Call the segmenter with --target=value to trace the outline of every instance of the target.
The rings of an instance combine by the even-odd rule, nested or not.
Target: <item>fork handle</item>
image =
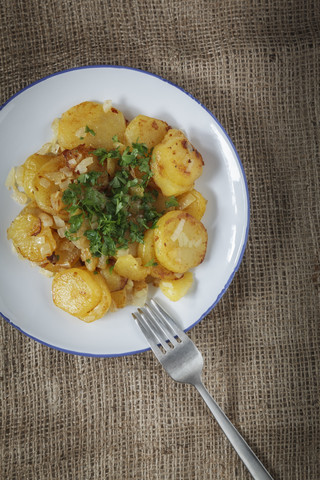
[[[272,478],[265,468],[253,452],[240,434],[208,392],[201,381],[193,384],[204,400],[221,428],[237,453],[255,480],[273,480]]]

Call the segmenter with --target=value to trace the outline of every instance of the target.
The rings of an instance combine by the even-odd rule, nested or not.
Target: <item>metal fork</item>
[[[259,480],[272,480],[272,478],[265,468],[227,417],[211,396],[204,386],[201,379],[201,374],[203,366],[203,359],[200,352],[191,340],[177,325],[172,318],[153,298],[150,302],[152,306],[146,305],[132,315],[148,341],[152,350],[168,374],[177,382],[192,384],[198,391],[206,403],[214,417],[254,479]]]

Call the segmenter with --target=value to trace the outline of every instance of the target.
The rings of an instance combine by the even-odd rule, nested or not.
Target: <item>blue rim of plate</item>
[[[72,71],[89,69],[106,68],[129,70],[148,75],[156,78],[176,88],[188,96],[205,110],[214,120],[219,126],[225,135],[236,156],[238,162],[243,176],[247,199],[247,222],[245,236],[241,252],[237,263],[227,282],[214,302],[194,323],[185,330],[186,332],[190,330],[196,325],[215,307],[230,285],[233,279],[235,274],[238,270],[242,261],[246,247],[249,233],[250,217],[250,201],[247,181],[243,166],[238,153],[227,132],[210,110],[209,110],[199,101],[192,95],[181,87],[168,80],[156,74],[143,70],[131,67],[116,65],[89,65],[87,66],[76,67],[56,72],[40,79],[28,85],[16,93],[0,106],[0,111],[17,96],[36,85],[52,77],[65,74]],[[99,358],[109,358],[133,355],[145,352],[150,350],[150,348],[116,354],[96,354],[74,351],[55,346],[45,342],[29,334],[16,325],[8,318],[0,312],[2,318],[24,335],[37,342],[43,345],[62,352],[74,355]]]

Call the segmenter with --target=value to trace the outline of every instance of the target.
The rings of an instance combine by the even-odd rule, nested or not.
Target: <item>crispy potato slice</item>
[[[193,187],[195,180],[202,174],[203,160],[199,152],[195,149],[184,134],[180,130],[174,129],[170,129],[165,136],[161,143],[155,146],[152,156],[151,167],[154,182],[161,188],[163,194],[168,196],[183,193],[189,190]]]
[[[142,261],[142,264],[145,265],[153,261],[156,261],[155,253],[154,248],[154,231],[155,230],[151,229],[150,230],[146,230],[143,243],[139,243],[138,248],[137,254]]]
[[[30,213],[20,213],[13,221],[7,231],[7,235],[8,239],[11,239],[16,250],[25,258],[33,262],[43,262],[48,255],[52,255],[56,247],[56,242],[54,238],[50,227],[44,227],[40,218],[37,216]]]
[[[75,268],[77,267],[59,272],[54,276],[52,284],[52,297],[55,305],[70,314],[79,318],[86,315],[96,307],[102,301],[102,291],[100,285],[96,282],[93,274],[84,268]]]
[[[52,157],[52,155],[42,155],[35,153],[27,158],[27,159],[23,165],[24,168],[23,173],[23,187],[25,192],[29,198],[34,199],[34,188],[33,181],[35,176],[42,166],[49,161]]]
[[[166,122],[150,117],[143,115],[137,115],[128,125],[125,132],[125,142],[131,146],[134,142],[142,143],[146,144],[149,150],[150,149],[159,143],[160,143],[169,129],[170,128]]]
[[[156,185],[161,191],[164,196],[167,197],[179,195],[193,188],[193,183],[190,185],[179,185],[172,179],[167,178],[164,174],[165,168],[160,165],[152,159],[156,158],[152,155],[151,168],[153,175],[152,179]]]
[[[154,230],[150,229],[145,232],[144,236],[144,240],[143,244],[139,244],[138,249],[138,255],[141,259],[143,265],[154,263],[156,265],[150,265],[150,275],[155,278],[166,279],[176,279],[175,273],[170,271],[163,266],[158,264],[155,251],[154,244]]]
[[[98,284],[101,289],[102,295],[101,301],[99,302],[97,306],[93,308],[90,312],[85,315],[79,315],[79,318],[87,323],[90,323],[97,320],[101,318],[106,314],[109,309],[111,305],[112,299],[110,291],[104,278],[99,273],[95,275],[92,274],[96,283]]]
[[[45,263],[41,264],[41,267],[51,272],[57,272],[71,268],[77,263],[80,257],[80,250],[71,242],[65,238],[62,239],[58,236],[57,242],[57,246],[55,250],[52,255],[48,255],[46,259]]]
[[[207,231],[201,222],[190,215],[182,211],[176,210],[167,213],[160,218],[157,224],[158,227],[154,234],[155,253],[159,263],[172,272],[183,273],[200,264],[203,260],[206,252],[207,242]]]
[[[119,257],[116,262],[114,266],[115,272],[122,276],[130,279],[136,281],[144,280],[150,273],[150,267],[146,267],[141,264],[141,259],[133,257],[133,256],[129,254],[125,255]]]
[[[41,167],[35,176],[33,181],[34,191],[34,197],[39,208],[48,213],[54,215],[58,214],[64,218],[68,218],[68,213],[62,209],[66,206],[62,203],[62,193],[58,181],[55,181],[53,175],[59,174],[61,169],[66,168],[66,161],[63,155],[56,156],[58,157],[53,157]]]
[[[187,192],[179,196],[177,199],[179,203],[179,208],[199,220],[203,217],[206,209],[207,201],[202,195],[201,193],[194,189],[189,192]]]
[[[180,279],[172,280],[160,280],[159,286],[164,295],[168,297],[172,301],[177,301],[187,294],[193,283],[193,276],[191,272],[186,272]]]
[[[124,138],[124,134],[126,127],[126,121],[122,113],[112,106],[108,111],[104,111],[102,104],[92,101],[86,101],[70,108],[70,109],[63,113],[58,125],[58,143],[64,149],[71,149],[76,147],[82,143],[89,147],[110,149],[115,148],[112,139],[117,134],[119,142],[123,142]]]

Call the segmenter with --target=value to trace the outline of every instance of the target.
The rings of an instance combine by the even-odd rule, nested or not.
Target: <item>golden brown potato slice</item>
[[[30,213],[26,213],[24,214],[19,214],[13,221],[7,231],[7,235],[8,239],[11,239],[16,250],[25,258],[33,262],[43,262],[47,256],[51,256],[57,246],[50,227],[44,227],[41,219],[37,216]]]
[[[191,272],[186,272],[180,279],[172,280],[160,280],[159,286],[164,295],[168,297],[172,301],[177,301],[186,295],[186,294],[191,287],[193,282],[193,276]]]
[[[89,147],[99,148],[103,147],[107,149],[113,149],[114,145],[112,139],[116,134],[120,143],[124,141],[124,134],[126,126],[126,121],[123,115],[120,111],[113,107],[105,111],[102,104],[91,101],[87,101],[72,107],[64,113],[62,115],[58,125],[58,143],[64,149],[71,149],[76,147],[82,143]]]
[[[161,143],[155,146],[152,156],[151,167],[154,182],[158,185],[165,196],[181,194],[189,190],[193,187],[195,180],[202,174],[203,160],[199,152],[195,149],[183,133],[176,129],[170,129],[165,136]]]
[[[196,219],[201,220],[206,210],[207,200],[203,197],[201,193],[194,189],[189,192],[187,192],[177,197],[179,204],[179,209],[180,209],[196,218]]]
[[[144,243],[138,245],[138,255],[141,259],[143,265],[150,265],[150,275],[155,278],[166,279],[175,279],[176,277],[175,273],[170,271],[163,266],[158,263],[156,256],[154,245],[154,234],[155,230],[151,229],[145,232],[144,237]]]
[[[101,300],[96,307],[91,310],[88,314],[84,315],[80,315],[79,318],[87,323],[90,323],[103,317],[108,311],[111,305],[112,299],[111,294],[109,290],[105,280],[100,274],[95,274],[97,275],[92,274],[96,283],[101,287],[102,296]]]
[[[146,266],[145,265],[151,262],[155,262],[156,258],[154,248],[154,231],[155,230],[151,229],[146,231],[144,235],[144,239],[143,243],[139,243],[138,248],[137,254],[142,261],[142,265]]]
[[[57,272],[71,268],[77,263],[80,257],[80,250],[71,242],[65,238],[61,239],[59,236],[56,241],[57,241],[57,246],[53,254],[47,257],[45,263],[42,264],[41,267],[49,271],[53,272]]]
[[[141,259],[133,257],[133,256],[129,254],[125,255],[119,257],[116,262],[114,266],[114,271],[120,275],[120,276],[128,278],[132,280],[137,281],[144,280],[150,273],[150,267],[146,267],[141,264]]]
[[[169,129],[170,128],[166,122],[150,117],[143,115],[137,115],[128,125],[125,132],[125,142],[131,146],[132,144],[137,142],[146,144],[149,150],[150,149],[159,143],[160,143]]]
[[[172,272],[183,273],[200,264],[203,260],[206,252],[208,235],[204,225],[198,220],[183,211],[176,210],[167,213],[161,217],[157,223],[157,228],[154,234],[155,253],[159,263]]]
[[[34,191],[34,197],[36,202],[40,209],[50,214],[54,215],[58,214],[64,218],[68,217],[67,212],[63,211],[64,205],[62,201],[62,192],[59,184],[61,179],[63,178],[63,173],[60,171],[66,167],[66,161],[63,155],[56,156],[58,157],[53,157],[41,167],[35,176],[33,181]]]
[[[29,198],[34,199],[34,188],[33,181],[35,176],[42,166],[49,161],[53,157],[50,155],[42,155],[35,153],[27,158],[27,159],[23,165],[24,169],[23,178],[23,187],[25,192]]]
[[[83,268],[73,268],[59,272],[54,276],[52,284],[52,297],[55,305],[70,314],[77,317],[84,316],[94,309],[102,300],[102,291],[100,285],[96,282],[92,273]]]
[[[161,190],[162,194],[166,197],[175,196],[179,195],[193,188],[193,184],[185,186],[186,185],[180,185],[175,182],[164,175],[164,169],[156,162],[151,161],[151,168],[153,175],[152,179],[157,187]]]

